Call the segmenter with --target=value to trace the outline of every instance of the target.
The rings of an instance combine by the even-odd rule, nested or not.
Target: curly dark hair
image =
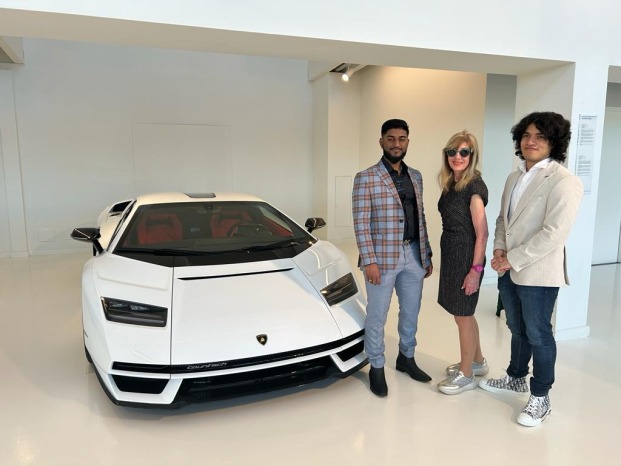
[[[521,148],[521,139],[527,128],[530,124],[534,124],[537,129],[547,138],[551,148],[550,157],[560,162],[564,162],[567,156],[567,150],[571,136],[570,122],[561,115],[553,112],[533,112],[525,117],[511,129],[512,137],[517,156],[523,159]]]

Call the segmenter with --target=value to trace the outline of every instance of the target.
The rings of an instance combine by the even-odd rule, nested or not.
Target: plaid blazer
[[[377,262],[381,273],[396,267],[399,255],[399,249],[402,245],[405,221],[405,215],[402,204],[390,174],[381,160],[375,165],[359,173],[355,176],[352,198],[352,207],[355,237],[359,251],[359,268]],[[423,205],[423,183],[420,171],[407,167],[408,173],[413,184],[418,210],[418,217],[421,261],[424,268],[430,266],[432,253],[428,238],[427,229]]]

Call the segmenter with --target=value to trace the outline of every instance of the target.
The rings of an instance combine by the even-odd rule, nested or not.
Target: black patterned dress
[[[488,189],[481,177],[475,177],[462,191],[456,192],[453,185],[447,193],[442,194],[438,202],[438,209],[441,215],[443,228],[441,239],[441,259],[438,298],[438,303],[451,314],[457,316],[470,316],[474,314],[480,292],[467,296],[461,286],[473,263],[473,258],[476,236],[471,216],[470,207],[471,197],[476,194],[480,195],[485,206],[488,201]],[[484,276],[481,272],[481,281]]]

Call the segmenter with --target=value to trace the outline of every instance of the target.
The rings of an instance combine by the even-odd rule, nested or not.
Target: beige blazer
[[[569,283],[567,272],[565,252],[565,243],[576,218],[583,193],[582,181],[554,160],[536,174],[512,212],[511,219],[508,219],[508,210],[512,192],[521,173],[519,169],[508,176],[502,197],[500,213],[496,221],[494,248],[507,251],[507,257],[512,267],[510,271],[512,281],[519,285],[559,287]]]

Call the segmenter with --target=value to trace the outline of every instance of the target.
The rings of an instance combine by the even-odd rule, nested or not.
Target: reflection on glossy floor
[[[495,396],[479,389],[451,397],[438,393],[434,385],[442,379],[445,366],[458,360],[457,331],[452,319],[435,302],[437,283],[433,277],[427,281],[418,337],[417,362],[435,378],[432,384],[420,384],[393,370],[397,351],[395,312],[391,312],[387,328],[387,377],[390,393],[386,399],[379,399],[368,391],[367,368],[347,379],[269,394],[191,406],[174,411],[115,407],[103,393],[82,352],[79,282],[82,264],[88,258],[85,253],[0,260],[0,368],[2,376],[0,403],[0,465],[217,465],[221,464],[302,465],[488,465],[556,465],[619,464],[618,449],[621,413],[621,265],[593,267],[589,319],[592,335],[587,339],[559,343],[557,382],[551,394],[553,412],[540,428],[523,428],[514,422],[523,402]],[[495,317],[496,289],[489,285],[483,288],[477,313],[484,351],[494,376],[502,374],[508,359],[508,332],[503,319]]]

